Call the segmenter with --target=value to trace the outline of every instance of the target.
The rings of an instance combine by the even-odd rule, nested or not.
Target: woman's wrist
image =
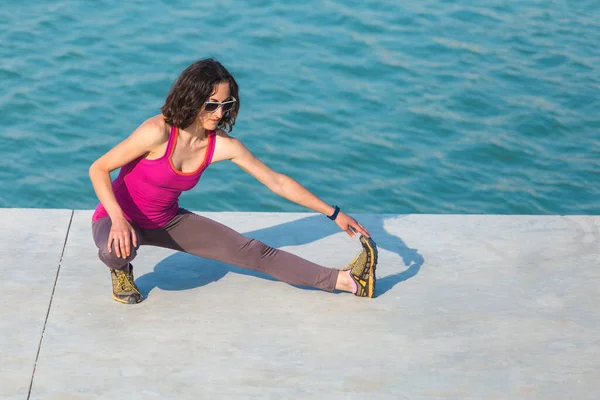
[[[331,205],[332,208],[330,213],[326,214],[329,219],[331,220],[335,220],[337,217],[340,211],[340,208],[336,205]]]
[[[106,210],[109,217],[110,217],[111,221],[114,221],[122,219],[126,219],[124,213],[120,207],[117,209]]]

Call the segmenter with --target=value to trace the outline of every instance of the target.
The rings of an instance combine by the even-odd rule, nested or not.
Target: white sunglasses
[[[237,100],[233,97],[230,98],[232,99],[221,103],[219,102],[205,102],[205,109],[203,109],[207,112],[211,112],[211,113],[215,112],[220,108],[222,107],[224,112],[226,112],[230,111],[233,107]]]

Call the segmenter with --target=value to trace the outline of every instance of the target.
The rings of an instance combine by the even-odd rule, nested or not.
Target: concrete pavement
[[[211,398],[419,399],[506,398],[533,399],[600,399],[600,290],[600,216],[405,215],[354,215],[368,229],[379,247],[378,298],[370,299],[291,286],[261,274],[213,261],[158,248],[142,247],[134,263],[137,284],[146,298],[139,305],[125,305],[112,301],[109,273],[97,258],[90,230],[91,211],[24,209],[0,209],[0,350],[0,399],[186,399]],[[330,267],[342,267],[359,251],[360,245],[323,216],[305,213],[200,213],[266,243]]]

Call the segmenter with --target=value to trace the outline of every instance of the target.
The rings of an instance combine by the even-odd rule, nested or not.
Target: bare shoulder
[[[216,136],[215,149],[213,157],[213,162],[228,160],[238,157],[249,150],[237,139],[226,132],[219,129],[215,131]]]
[[[169,137],[169,131],[170,127],[166,123],[163,116],[159,114],[146,120],[133,132],[131,136],[143,141],[148,144],[158,145],[167,141]]]
[[[166,125],[162,116],[155,116],[145,121],[129,136],[106,153],[93,163],[97,168],[108,171],[112,171],[141,156],[147,156],[156,152],[161,146],[165,147],[168,140],[168,132]]]
[[[215,132],[217,140],[217,141],[230,142],[233,140],[237,140],[235,138],[228,133],[221,129],[216,129]]]

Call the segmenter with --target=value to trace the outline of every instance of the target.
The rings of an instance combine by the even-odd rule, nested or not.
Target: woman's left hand
[[[354,238],[356,233],[359,233],[367,237],[370,237],[370,235],[366,229],[359,223],[353,218],[341,211],[340,211],[336,217],[335,221],[339,227],[343,230],[350,236]]]

